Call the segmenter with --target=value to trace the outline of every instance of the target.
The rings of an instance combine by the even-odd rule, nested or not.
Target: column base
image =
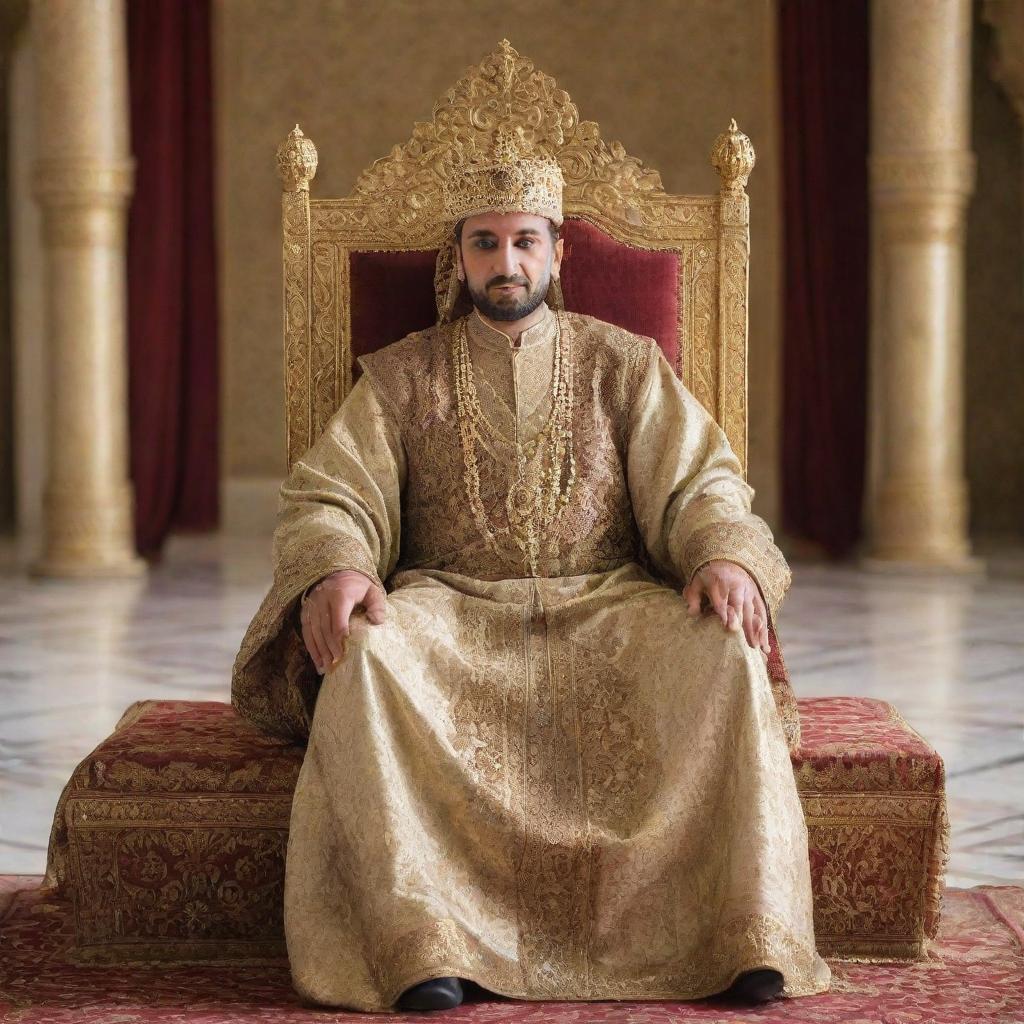
[[[895,571],[976,575],[985,573],[985,563],[973,556],[967,529],[968,498],[966,481],[961,476],[923,475],[892,476],[880,483],[872,517],[873,526],[862,548],[862,561],[865,569],[886,572],[894,565]]]
[[[863,570],[880,574],[921,576],[971,576],[984,577],[987,573],[987,560],[969,554],[942,556],[930,554],[915,557],[903,552],[890,556],[877,554],[863,555],[858,559],[857,564]]]
[[[92,563],[80,560],[43,557],[28,565],[28,574],[33,577],[113,579],[120,578],[136,579],[145,575],[148,569],[147,561],[139,556],[128,555],[118,560]]]
[[[44,496],[44,529],[42,554],[29,566],[30,575],[73,578],[135,578],[145,575],[149,565],[135,550],[132,526],[133,492],[130,483],[122,481],[103,489],[72,488],[50,486]]]

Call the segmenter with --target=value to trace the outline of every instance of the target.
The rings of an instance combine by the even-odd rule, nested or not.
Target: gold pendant
[[[521,522],[530,517],[533,510],[533,500],[534,496],[525,478],[525,466],[522,459],[518,459],[516,478],[509,489],[506,500],[506,508],[510,522]]]

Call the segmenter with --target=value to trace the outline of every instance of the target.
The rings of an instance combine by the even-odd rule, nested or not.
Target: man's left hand
[[[702,598],[706,595],[713,611],[719,615],[726,629],[738,630],[741,626],[750,647],[758,647],[767,654],[770,650],[767,610],[756,584],[748,573],[742,566],[724,559],[716,559],[705,564],[682,591],[682,595],[687,602],[689,615],[700,615]]]

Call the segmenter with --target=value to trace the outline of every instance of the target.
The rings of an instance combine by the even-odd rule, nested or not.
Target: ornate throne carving
[[[754,163],[753,148],[733,123],[715,142],[711,158],[723,181],[717,196],[674,196],[664,193],[658,174],[602,138],[594,122],[582,121],[568,95],[505,42],[437,102],[432,120],[416,124],[411,140],[368,168],[345,199],[311,198],[317,151],[296,126],[276,154],[283,183],[284,336],[288,465],[314,441],[351,386],[354,358],[434,322],[447,297],[437,294],[451,255],[435,214],[444,152],[453,138],[466,147],[499,116],[513,115],[557,155],[565,176],[563,293],[549,299],[656,338],[686,385],[715,416],[746,466],[748,200],[743,188]],[[285,955],[282,923],[283,873],[291,798],[304,748],[267,736],[223,702],[141,701],[128,708],[114,733],[80,763],[58,801],[50,841],[46,884],[64,889],[75,902],[78,958],[96,961],[248,959]],[[789,707],[793,765],[808,826],[817,944],[822,955],[886,959],[920,958],[937,932],[948,842],[943,763],[937,754],[886,701],[848,697],[795,699],[779,656],[769,666],[784,722]]]
[[[317,150],[297,125],[278,149],[277,162],[283,185],[284,336],[288,466],[314,441],[351,386],[354,358],[434,323],[443,298],[432,289],[451,260],[450,240],[440,228],[441,185],[452,144],[471,154],[485,142],[496,121],[510,119],[557,157],[565,177],[563,299],[551,295],[549,303],[593,315],[655,338],[685,384],[722,425],[745,471],[747,447],[747,276],[749,245],[749,201],[744,189],[755,158],[750,140],[733,124],[715,140],[710,159],[723,180],[719,195],[678,196],[665,193],[658,173],[627,154],[619,143],[605,143],[595,122],[583,121],[568,95],[505,41],[436,103],[432,120],[416,123],[411,139],[365,169],[345,199],[312,198],[309,189],[317,168]],[[389,287],[388,309],[375,318],[366,307]]]

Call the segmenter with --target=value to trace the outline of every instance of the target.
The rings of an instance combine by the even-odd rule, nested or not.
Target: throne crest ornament
[[[463,162],[488,152],[498,126],[553,157],[564,180],[562,292],[549,293],[549,305],[591,314],[656,339],[687,388],[715,415],[745,467],[748,222],[747,178],[754,165],[754,148],[734,123],[715,140],[710,157],[722,180],[718,195],[675,196],[665,193],[658,174],[601,137],[556,83],[504,42],[436,102],[431,120],[415,124],[411,139],[368,167],[344,199],[312,198],[318,152],[297,125],[276,153],[283,186],[284,338],[288,465],[312,444],[351,388],[355,357],[457,314],[462,297],[452,285],[452,256],[443,198],[449,158],[458,151]],[[46,883],[70,894],[75,906],[75,960],[116,963],[284,958],[283,887],[291,798],[305,752],[301,746],[263,733],[226,702],[149,700],[130,705],[115,731],[76,767],[58,802],[49,844]],[[807,823],[817,948],[823,956],[893,960],[926,958],[938,930],[949,833],[943,760],[889,702],[864,697],[794,698],[775,642],[769,672],[783,719],[792,710],[791,759]]]

